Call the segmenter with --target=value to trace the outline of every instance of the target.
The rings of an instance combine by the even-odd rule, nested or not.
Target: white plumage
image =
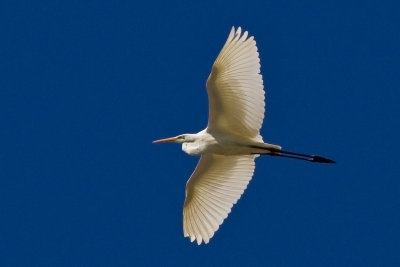
[[[260,72],[260,66],[256,43],[252,37],[248,38],[247,31],[242,34],[240,26],[236,32],[233,26],[224,46],[213,65],[211,73],[207,81],[207,89],[209,101],[209,120],[207,128],[207,132],[245,137],[257,141],[263,141],[259,133],[263,121],[265,108],[264,99],[263,81]],[[201,158],[194,172],[187,183],[183,217],[184,237],[190,237],[191,241],[197,240],[200,245],[203,239],[206,244],[230,212],[232,207],[242,195],[253,175],[255,166],[254,161],[255,155],[228,156],[211,154],[205,154]]]
[[[201,158],[194,172],[187,183],[186,190],[186,196],[183,213],[183,222],[184,236],[189,237],[193,242],[196,238],[198,245],[203,241],[207,244],[209,241],[230,212],[232,207],[242,195],[253,175],[255,166],[254,159],[255,155],[227,156],[212,154],[204,154]]]
[[[259,132],[263,122],[265,108],[263,82],[260,72],[260,61],[255,40],[251,37],[247,38],[248,34],[246,30],[242,35],[240,26],[235,33],[234,27],[231,31],[225,44],[212,67],[212,71],[207,81],[207,88],[209,99],[209,117],[208,130],[221,132],[249,138],[259,138]]]
[[[209,119],[207,128],[196,134],[185,134],[170,138],[154,141],[154,143],[173,142],[182,144],[182,150],[191,155],[201,155],[200,160],[195,170],[188,181],[186,187],[186,195],[183,212],[183,229],[185,237],[189,237],[192,243],[195,239],[199,245],[203,242],[208,243],[230,212],[232,207],[242,195],[253,175],[255,167],[255,158],[260,154],[286,157],[322,163],[335,163],[323,157],[282,151],[280,146],[264,143],[260,133],[260,129],[263,123],[265,107],[265,96],[262,77],[260,73],[260,61],[255,40],[246,32],[242,33],[240,26],[237,30],[233,27],[226,42],[216,60],[207,81],[207,89],[209,101]]]

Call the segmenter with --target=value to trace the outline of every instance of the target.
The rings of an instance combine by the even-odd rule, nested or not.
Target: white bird
[[[182,144],[182,150],[188,154],[201,157],[196,168],[187,183],[183,213],[183,228],[184,236],[190,238],[192,243],[195,239],[199,245],[203,242],[207,244],[243,193],[252,177],[255,169],[255,158],[260,154],[265,155],[285,157],[321,163],[335,163],[334,161],[323,157],[283,151],[280,146],[264,143],[260,131],[264,117],[265,105],[265,96],[262,77],[260,73],[260,61],[255,40],[252,36],[248,38],[248,31],[242,32],[240,26],[236,31],[233,27],[223,48],[214,63],[206,84],[209,101],[209,118],[207,128],[195,134],[184,134],[174,137],[158,140],[152,143],[172,142]]]

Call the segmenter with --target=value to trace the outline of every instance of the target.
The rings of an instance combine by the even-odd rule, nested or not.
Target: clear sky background
[[[220,266],[250,265],[279,266],[400,266],[400,184],[399,135],[400,62],[399,1],[196,1],[53,1],[1,1],[0,9],[0,266],[136,266],[145,265],[202,266],[206,264]],[[325,156],[337,160],[337,165],[314,164],[287,159],[267,157],[258,157],[256,172],[245,193],[209,244],[200,246],[183,237],[182,212],[185,185],[198,160],[183,153],[178,145],[152,145],[152,140],[202,130],[207,124],[208,105],[205,84],[213,62],[221,49],[232,26],[241,26],[255,36],[260,53],[261,67],[267,94],[267,110],[262,132],[265,141],[277,144],[288,150]]]

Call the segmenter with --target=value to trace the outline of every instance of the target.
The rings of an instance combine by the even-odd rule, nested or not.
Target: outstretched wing
[[[237,30],[233,27],[224,46],[213,65],[211,73],[207,81],[207,87],[209,102],[209,113],[208,130],[237,135],[244,137],[260,139],[259,132],[264,118],[265,104],[265,94],[263,88],[263,81],[260,72],[260,62],[258,53],[256,43],[252,36],[248,38],[248,32],[246,31],[242,34],[240,26]]]
[[[197,240],[199,245],[203,242],[208,243],[213,236],[230,212],[232,207],[242,195],[253,175],[255,167],[255,155],[233,156],[226,156],[211,154],[204,154],[201,158],[195,170],[188,181],[186,187],[186,197],[183,212],[183,228],[185,237],[190,237],[191,241]]]

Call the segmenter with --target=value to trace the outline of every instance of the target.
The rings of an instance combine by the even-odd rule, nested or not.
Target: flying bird
[[[233,26],[226,42],[213,65],[206,84],[209,103],[209,115],[207,128],[195,134],[183,134],[173,137],[154,141],[153,143],[175,142],[182,145],[182,150],[191,156],[201,156],[197,166],[186,185],[185,199],[183,211],[183,228],[184,236],[190,238],[192,243],[195,239],[199,246],[203,241],[207,244],[243,193],[252,177],[255,169],[255,158],[261,155],[284,157],[319,163],[335,163],[335,161],[320,156],[297,153],[282,150],[281,146],[263,142],[260,132],[264,117],[265,107],[265,95],[262,76],[260,72],[260,62],[256,43],[253,37],[248,37],[248,31],[243,32],[239,26],[236,31]]]

